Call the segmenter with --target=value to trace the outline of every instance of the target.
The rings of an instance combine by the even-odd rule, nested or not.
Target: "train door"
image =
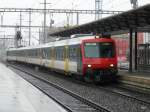
[[[42,65],[42,49],[40,47],[38,50],[39,57],[39,61],[38,59],[39,62],[39,65]]]
[[[64,70],[66,74],[68,73],[69,69],[69,65],[68,52],[68,45],[65,45],[64,48]]]
[[[82,74],[82,59],[81,46],[79,44],[77,47],[77,72],[80,74]]]
[[[51,58],[51,65],[50,63],[51,66],[49,67],[54,68],[54,64],[55,56],[55,51],[54,47],[51,47],[51,54],[50,52]]]

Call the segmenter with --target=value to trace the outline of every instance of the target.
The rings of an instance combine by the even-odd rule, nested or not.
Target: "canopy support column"
[[[132,44],[132,37],[133,31],[134,30],[130,29],[130,33],[129,42],[129,72],[132,72],[132,47],[133,49]]]
[[[137,31],[135,31],[135,61],[134,59],[135,63],[135,70],[137,70]]]

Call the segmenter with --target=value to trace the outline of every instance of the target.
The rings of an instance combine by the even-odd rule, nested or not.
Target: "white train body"
[[[93,36],[84,36],[82,37],[74,38],[63,40],[52,42],[48,43],[44,45],[40,45],[35,47],[34,46],[30,47],[16,48],[8,49],[7,52],[7,60],[10,61],[15,61],[27,63],[43,66],[50,68],[57,69],[67,72],[79,73],[78,72],[77,61],[72,59],[72,61],[68,56],[64,56],[67,55],[64,53],[70,52],[68,49],[68,47],[73,46],[79,48],[74,48],[72,49],[76,51],[71,51],[74,52],[81,52],[76,50],[80,50],[80,45],[82,41],[82,40],[86,39],[90,39],[95,37]],[[64,49],[62,50],[66,52],[60,53],[60,55],[64,55],[59,57],[62,59],[58,59],[53,55],[57,55],[57,54],[53,52],[56,52],[58,47],[58,49]],[[58,50],[58,54],[59,56],[59,52]],[[45,50],[45,52],[42,51]],[[66,50],[68,51],[65,51]],[[44,53],[46,54],[43,54]],[[49,53],[51,54],[48,54]]]

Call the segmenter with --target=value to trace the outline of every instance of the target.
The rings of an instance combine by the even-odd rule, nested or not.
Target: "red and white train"
[[[96,39],[94,35],[84,34],[77,34],[76,33],[75,38],[72,38],[64,40],[60,40],[53,42],[47,43],[47,44],[34,47],[27,47],[8,49],[7,52],[7,60],[10,61],[17,61],[46,67],[55,70],[63,72],[67,75],[72,75],[72,74],[80,76],[86,80],[93,80],[97,82],[102,81],[107,78],[110,77],[115,77],[117,73],[117,63],[116,46],[114,40],[110,38],[97,38]]]

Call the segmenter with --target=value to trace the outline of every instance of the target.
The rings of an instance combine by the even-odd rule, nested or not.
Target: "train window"
[[[101,43],[103,42],[98,42],[94,43],[90,42],[92,43],[85,43],[84,46],[85,57],[92,58],[100,58],[98,57],[102,58],[109,57],[114,57],[114,51],[115,53],[114,48],[114,47],[113,43],[109,42],[105,42]]]
[[[56,47],[55,50],[55,57],[57,61],[58,59],[58,47]]]
[[[32,58],[35,58],[36,56],[36,49],[33,49],[32,52]]]
[[[60,60],[60,50],[58,46],[57,48],[57,52],[56,50],[57,54],[57,60]]]
[[[47,59],[48,55],[47,48],[44,48],[45,59]]]
[[[77,57],[77,45],[72,45],[70,46],[69,47],[69,51],[68,55],[70,60],[72,61],[76,61]]]
[[[50,51],[51,53],[51,48],[49,47],[50,48],[46,48],[47,55],[47,59],[50,59],[50,54],[51,56]]]
[[[55,58],[58,60],[63,60],[63,54],[64,50],[63,52],[64,48],[65,47],[60,46],[59,47],[55,47]]]
[[[37,58],[37,49],[34,49],[34,58]]]
[[[63,60],[63,47],[59,47],[59,60]]]
[[[85,57],[92,58],[90,57],[95,57],[93,58],[98,57],[99,57],[99,48],[97,44],[95,43],[85,43],[84,48],[85,53]]]

